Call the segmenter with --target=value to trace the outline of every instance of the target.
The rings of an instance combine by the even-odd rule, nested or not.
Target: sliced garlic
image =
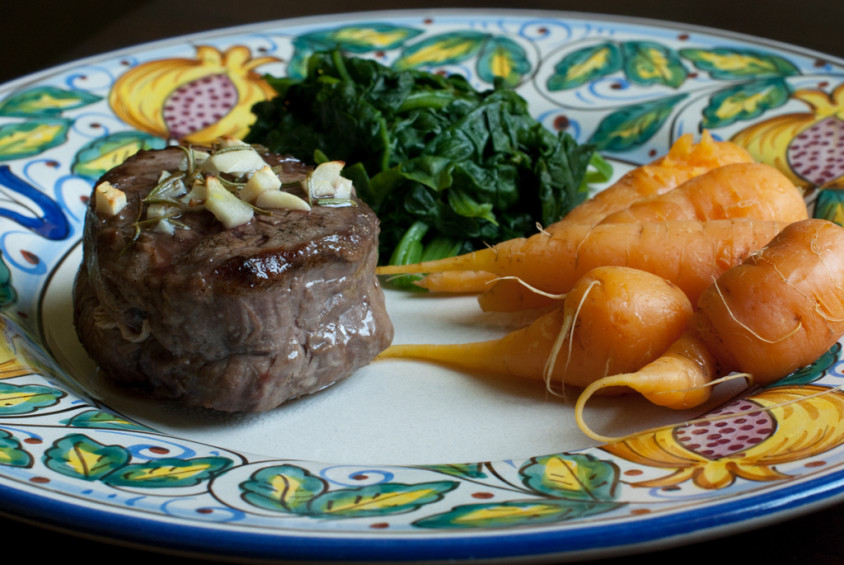
[[[258,170],[267,165],[258,152],[248,145],[234,146],[215,153],[208,158],[202,165],[203,170],[211,174],[215,174],[225,173],[237,176],[244,176]]]
[[[127,202],[126,194],[122,191],[116,188],[109,182],[105,181],[96,186],[95,191],[95,207],[97,212],[109,216],[115,216],[126,206]]]
[[[246,202],[254,203],[261,193],[268,191],[278,191],[283,183],[269,165],[266,165],[253,173],[239,193],[240,198]]]
[[[152,231],[154,231],[170,235],[174,234],[176,229],[176,225],[167,218],[163,218],[158,221]]]
[[[318,165],[311,173],[308,177],[306,182],[308,194],[312,204],[317,200],[322,198],[345,199],[351,198],[353,191],[353,186],[351,181],[341,176],[341,172],[345,165],[344,161],[330,161]]]
[[[252,219],[254,212],[252,207],[227,190],[216,176],[208,175],[205,181],[206,194],[204,200],[205,206],[227,229],[248,223]]]
[[[262,192],[256,199],[255,204],[258,208],[267,209],[287,209],[307,211],[311,211],[311,206],[302,199],[290,193],[278,190]]]
[[[170,216],[179,211],[179,208],[175,206],[166,204],[154,203],[156,204],[150,204],[147,209],[146,215],[148,219],[158,219]]]

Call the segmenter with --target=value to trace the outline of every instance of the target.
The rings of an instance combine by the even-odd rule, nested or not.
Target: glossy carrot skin
[[[625,209],[606,216],[596,227],[616,223],[637,223],[691,221],[705,221],[746,218],[792,222],[808,218],[808,211],[801,192],[779,171],[767,165],[755,163],[738,163],[714,169],[692,179],[672,191],[638,201]],[[480,300],[482,308],[488,311],[512,311],[523,308],[538,307],[548,301],[539,296],[533,296],[524,288],[510,281],[495,282],[492,286],[487,278],[479,285],[458,284],[471,279],[466,275],[444,273],[422,284],[430,289],[440,291],[453,289],[459,292],[485,292]],[[586,224],[562,223],[550,235],[582,238]],[[506,247],[506,242],[494,249]],[[543,234],[538,234],[535,238],[541,238]]]
[[[695,332],[717,358],[721,372],[734,371],[749,373],[756,383],[770,383],[812,362],[825,352],[844,335],[844,228],[825,220],[813,219],[790,224],[764,248],[724,274],[700,298],[693,326]]]
[[[600,223],[645,222],[683,220],[698,220],[702,221],[737,218],[750,218],[791,222],[806,219],[808,212],[802,192],[795,187],[787,177],[774,167],[760,163],[736,163],[713,169],[682,184],[675,189],[659,195],[637,201],[625,209],[606,216]]]
[[[589,272],[577,282],[560,307],[540,317],[531,324],[495,340],[462,344],[427,344],[393,345],[380,355],[378,359],[399,358],[412,358],[441,363],[457,368],[488,374],[511,376],[524,379],[545,380],[556,385],[570,385],[583,388],[596,379],[618,372],[634,370],[655,359],[682,334],[692,313],[691,304],[679,288],[656,276],[639,270],[623,267],[600,267]]]
[[[559,222],[546,227],[546,231],[553,233],[572,224],[596,224],[609,214],[625,209],[638,200],[667,192],[691,179],[721,166],[734,163],[749,163],[753,161],[751,155],[743,148],[733,143],[724,141],[716,141],[705,131],[699,143],[694,143],[691,134],[682,135],[672,146],[667,154],[650,163],[631,170],[612,185],[576,207]]]
[[[482,292],[490,288],[492,283],[498,276],[484,271],[449,271],[430,274],[415,283],[419,287],[424,288],[433,292],[445,292],[457,294],[464,293],[475,293]]]
[[[379,274],[427,273],[455,270],[481,270],[504,276],[517,277],[529,285],[547,292],[556,294],[568,292],[576,280],[593,268],[607,265],[628,266],[656,274],[679,286],[693,302],[715,278],[748,255],[768,243],[786,224],[782,222],[736,219],[705,222],[690,221],[608,224],[595,226],[575,225],[553,234],[540,233],[529,238],[514,239],[490,248],[451,258],[412,265],[379,267]]]
[[[722,166],[737,163],[752,163],[752,157],[742,147],[727,141],[715,141],[708,132],[704,132],[699,142],[695,143],[691,134],[682,135],[672,146],[667,154],[650,163],[631,170],[612,185],[579,205],[561,220],[542,229],[548,233],[563,231],[575,224],[595,225],[609,214],[621,211],[639,200],[669,192],[689,180]],[[488,279],[480,273],[474,280],[464,274],[450,273],[440,273],[418,282],[419,286],[435,292],[483,292],[489,289]],[[688,215],[673,219],[693,219]],[[525,296],[524,300],[531,301],[531,297]]]
[[[826,220],[810,219],[789,224],[766,246],[720,276],[701,296],[687,330],[679,340],[670,346],[665,354],[634,372],[614,375],[595,381],[586,388],[577,402],[576,411],[580,421],[584,403],[593,394],[605,388],[624,386],[641,393],[654,403],[672,408],[683,409],[697,406],[708,398],[709,382],[733,372],[741,373],[758,385],[771,383],[812,362],[831,348],[844,334],[844,228]]]

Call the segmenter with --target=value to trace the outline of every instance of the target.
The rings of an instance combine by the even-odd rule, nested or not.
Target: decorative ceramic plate
[[[559,13],[440,11],[359,14],[275,22],[183,38],[87,59],[0,87],[0,238],[3,299],[0,383],[0,497],[5,511],[52,525],[157,547],[228,556],[309,560],[577,559],[665,546],[736,531],[840,499],[844,490],[844,396],[838,346],[809,367],[767,388],[725,402],[720,413],[745,412],[690,428],[683,423],[703,412],[665,414],[633,399],[594,402],[588,416],[594,427],[615,435],[649,429],[620,442],[597,446],[575,427],[571,401],[546,395],[545,391],[411,362],[375,362],[340,384],[262,415],[219,415],[136,397],[97,381],[95,368],[79,347],[72,326],[71,284],[79,263],[83,210],[95,178],[140,148],[161,148],[176,135],[198,142],[247,131],[252,104],[270,95],[262,73],[301,75],[307,54],[331,43],[386,64],[463,74],[478,88],[488,88],[497,77],[515,86],[549,129],[566,128],[578,141],[595,143],[620,171],[658,156],[682,133],[708,131],[743,145],[759,160],[777,165],[804,189],[816,215],[838,220],[844,177],[844,63],[816,53],[716,31],[642,21]],[[495,319],[482,316],[472,298],[434,298],[390,291],[387,299],[400,342],[468,339],[500,334]]]

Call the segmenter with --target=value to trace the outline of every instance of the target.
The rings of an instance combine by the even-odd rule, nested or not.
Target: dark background
[[[292,3],[281,0],[168,0],[121,2],[98,0],[80,0],[60,2],[31,1],[5,2],[0,23],[0,37],[3,47],[0,69],[0,83],[62,63],[163,38],[255,22],[321,14],[375,10],[461,8],[541,9],[612,14],[670,21],[734,31],[796,45],[844,59],[844,0],[751,1],[747,0],[640,0],[636,1],[598,0],[587,2],[540,0],[497,0],[450,2],[438,0],[389,2],[385,0],[310,0]],[[738,534],[651,553],[643,557],[652,565],[728,560],[736,563],[749,561],[776,564],[841,565],[844,561],[844,506],[840,503]],[[150,559],[159,564],[183,561],[179,558],[93,541],[0,518],[0,531],[7,547],[19,546],[37,557],[60,563],[70,555],[109,563],[128,559]],[[621,565],[629,557],[596,561],[604,565]]]
[[[447,7],[529,9],[538,9],[615,14],[673,21],[730,30],[789,43],[844,57],[844,3],[840,0],[694,0],[597,0],[587,1],[551,0],[397,0],[311,0],[291,2],[280,0],[138,0],[131,2],[116,2],[112,0],[84,0],[64,1],[24,0],[4,3],[0,34],[6,53],[0,72],[0,82],[60,63],[153,40],[201,31],[270,20],[321,14],[370,10],[431,9]]]

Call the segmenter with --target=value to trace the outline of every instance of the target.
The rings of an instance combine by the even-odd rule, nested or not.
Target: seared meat
[[[146,385],[153,394],[223,411],[259,411],[271,409],[287,400],[319,390],[370,362],[392,340],[393,330],[384,305],[384,295],[373,272],[377,261],[378,220],[364,203],[344,207],[314,206],[310,211],[274,210],[269,214],[256,214],[249,223],[227,229],[206,210],[186,212],[177,218],[179,226],[172,234],[139,224],[141,200],[156,183],[162,170],[175,170],[184,153],[176,147],[140,153],[102,177],[127,195],[127,206],[112,218],[97,213],[93,197],[86,214],[83,244],[84,258],[74,287],[75,321],[78,336],[89,354],[112,379]],[[265,161],[284,170],[278,175],[287,181],[303,179],[310,169],[298,161],[264,154]]]

